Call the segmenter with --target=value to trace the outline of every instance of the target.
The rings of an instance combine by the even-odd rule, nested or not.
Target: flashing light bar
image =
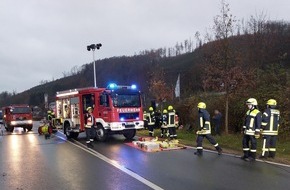
[[[122,89],[126,89],[137,90],[137,85],[134,84],[130,86],[120,85],[118,85],[114,83],[110,83],[107,88],[111,90]]]
[[[57,97],[62,97],[72,95],[78,94],[78,92],[76,89],[74,90],[65,91],[61,92],[57,92],[56,98]]]

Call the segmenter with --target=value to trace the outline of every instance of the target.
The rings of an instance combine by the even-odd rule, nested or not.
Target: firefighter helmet
[[[199,102],[197,106],[198,108],[205,109],[206,108],[206,104],[203,102]]]
[[[173,106],[169,105],[168,108],[168,110],[173,110]]]
[[[90,111],[88,110],[93,110],[92,107],[89,107],[85,110]]]
[[[267,101],[267,105],[274,106],[278,105],[277,104],[277,101],[274,99],[270,99]]]
[[[249,98],[246,102],[247,105],[252,105],[257,106],[258,104],[256,99],[254,98]]]
[[[163,111],[163,114],[169,113],[168,112],[165,108]]]
[[[153,111],[153,107],[149,107],[149,111]]]

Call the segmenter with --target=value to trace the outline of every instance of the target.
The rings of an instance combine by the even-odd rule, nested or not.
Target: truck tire
[[[123,133],[124,137],[128,140],[131,140],[135,137],[136,133],[136,129],[128,129],[130,130],[125,130]]]
[[[4,121],[3,123],[4,127],[6,130],[7,131],[8,131],[8,127],[6,123]]]
[[[7,131],[12,133],[14,131],[14,127],[9,125],[8,124]]]
[[[76,139],[77,139],[77,138],[79,134],[78,132],[73,132],[69,131],[71,130],[70,124],[69,123],[65,123],[64,126],[64,134],[66,135],[67,139],[72,139],[70,138]]]
[[[101,124],[97,124],[96,131],[96,139],[99,141],[103,142],[107,139],[107,135],[108,136],[106,131]]]
[[[31,131],[33,126],[28,126],[26,129],[29,131]]]

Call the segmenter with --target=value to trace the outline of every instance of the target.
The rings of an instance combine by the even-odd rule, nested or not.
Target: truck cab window
[[[82,99],[83,107],[83,112],[86,113],[87,108],[90,107],[94,108],[95,106],[95,95],[93,94],[85,94],[87,95],[83,95]]]
[[[109,107],[109,101],[108,94],[102,94],[100,97],[100,105],[104,106],[105,107]]]

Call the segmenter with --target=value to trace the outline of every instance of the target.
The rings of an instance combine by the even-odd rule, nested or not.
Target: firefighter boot
[[[244,151],[244,154],[241,158],[242,160],[249,161],[249,157],[248,159],[249,155],[249,151]]]
[[[221,155],[222,153],[222,148],[219,146],[217,146],[216,149],[218,153],[218,155]]]
[[[255,161],[256,159],[256,152],[251,152],[249,157],[249,161]]]
[[[261,153],[263,154],[258,157],[261,159],[267,159],[269,155],[269,152],[267,151],[263,152],[265,153]]]
[[[274,160],[276,152],[277,151],[270,151],[269,154],[269,158],[273,158]]]
[[[94,147],[92,143],[90,142],[91,143],[87,143],[87,147],[89,148],[93,148]]]
[[[194,154],[198,156],[202,156],[203,154],[203,150],[201,149],[197,149],[196,153],[195,151]]]

